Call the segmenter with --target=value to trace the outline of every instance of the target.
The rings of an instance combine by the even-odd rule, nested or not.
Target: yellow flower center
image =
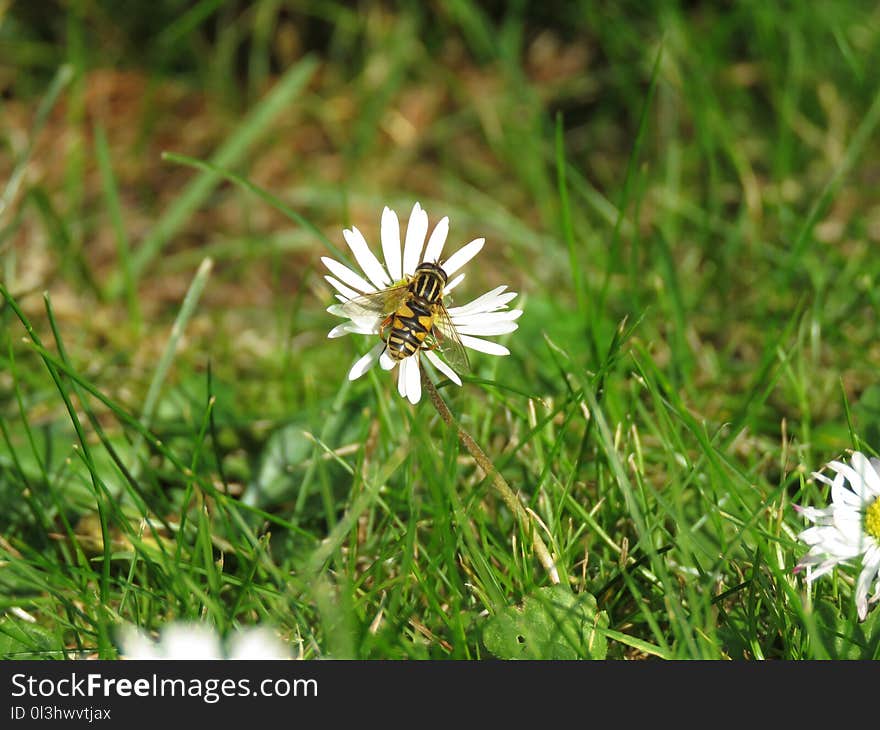
[[[880,498],[876,498],[865,511],[864,524],[864,528],[867,533],[876,539],[880,541]]]

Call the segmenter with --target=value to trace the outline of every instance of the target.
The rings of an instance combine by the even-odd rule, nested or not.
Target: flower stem
[[[454,427],[462,443],[485,473],[490,476],[492,485],[497,493],[521,523],[524,529],[531,534],[535,552],[548,574],[551,583],[558,584],[560,580],[555,562],[540,535],[538,527],[533,524],[531,517],[513,491],[480,447],[457,421],[440,395],[423,368],[420,368],[422,382],[440,416],[449,427]]]

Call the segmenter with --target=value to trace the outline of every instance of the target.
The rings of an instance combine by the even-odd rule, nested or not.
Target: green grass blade
[[[60,95],[72,80],[74,75],[73,67],[65,64],[58,69],[50,85],[37,110],[29,142],[22,157],[17,162],[8,179],[0,199],[0,221],[10,206],[22,183],[34,146],[35,140],[45,124],[49,114],[54,107]]]
[[[101,175],[106,205],[116,237],[119,266],[122,272],[129,319],[135,339],[139,336],[142,324],[138,294],[136,286],[130,244],[124,223],[118,188],[113,170],[106,135],[102,124],[96,122],[94,130],[96,155]]]
[[[632,188],[636,178],[637,167],[650,119],[650,112],[659,77],[663,48],[662,43],[658,49],[655,57],[649,86],[642,107],[638,130],[629,158],[617,212],[617,216],[609,245],[610,252],[608,265],[596,307],[600,312],[604,307],[610,286],[613,264],[619,257],[621,232],[632,193]]]
[[[296,223],[312,232],[334,255],[343,260],[347,260],[348,256],[340,249],[334,245],[317,226],[286,204],[278,197],[236,174],[222,168],[215,164],[174,153],[163,153],[163,159],[197,168],[230,181],[249,191]]]
[[[205,258],[199,268],[190,285],[174,323],[167,343],[160,358],[148,389],[140,419],[142,425],[147,431],[150,427],[155,409],[158,402],[162,387],[176,353],[178,344],[195,309],[208,280],[213,263],[210,258]],[[138,454],[143,446],[143,439],[139,438],[134,445],[133,452],[135,460],[129,468],[136,478],[140,471],[140,463]]]
[[[566,177],[566,165],[562,114],[558,113],[556,118],[555,135],[557,181],[558,188],[562,233],[568,248],[570,269],[578,305],[578,310],[585,323],[589,322],[588,307],[588,295],[585,286],[582,264],[577,252]]]

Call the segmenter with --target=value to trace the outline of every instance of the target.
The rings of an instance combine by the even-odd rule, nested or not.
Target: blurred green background
[[[479,357],[462,391],[444,389],[457,411],[528,498],[559,489],[551,525],[583,588],[607,586],[621,551],[602,557],[603,542],[640,541],[628,501],[609,492],[611,446],[632,469],[646,507],[659,499],[658,523],[673,536],[677,518],[720,520],[706,552],[729,572],[722,580],[704,564],[695,569],[709,597],[758,574],[749,531],[766,516],[774,547],[790,550],[793,534],[773,507],[801,494],[802,478],[849,447],[880,448],[878,293],[880,230],[880,5],[852,0],[831,3],[593,2],[389,2],[68,0],[0,3],[0,265],[4,287],[53,354],[62,335],[65,363],[109,399],[78,411],[83,394],[70,384],[66,404],[8,301],[0,313],[0,475],[4,550],[46,552],[93,538],[109,562],[106,540],[120,516],[94,511],[96,472],[109,500],[137,492],[154,513],[177,514],[192,496],[191,475],[275,519],[275,557],[313,548],[337,525],[356,478],[336,462],[350,456],[355,470],[395,463],[398,445],[417,454],[453,444],[426,412],[399,403],[390,383],[377,375],[348,387],[344,375],[367,343],[325,339],[337,320],[323,311],[333,300],[319,258],[343,247],[341,228],[356,224],[378,250],[379,217],[385,204],[405,220],[414,202],[452,223],[447,252],[480,235],[488,240],[459,295],[465,300],[503,282],[520,293],[524,313],[506,359]],[[757,634],[714,644],[719,654],[791,656],[783,621],[756,628]],[[309,608],[367,627],[383,591],[370,583],[337,617],[318,594],[303,599],[298,630],[308,637]],[[380,524],[405,531],[418,522],[410,491],[424,467],[411,466],[398,502],[382,505]],[[19,575],[9,593],[48,617],[73,600]],[[112,617],[96,618],[92,644],[68,611],[49,645],[100,646]],[[178,340],[171,330],[203,258],[214,262]],[[587,386],[598,396],[614,437],[603,442],[588,425]],[[611,626],[651,636],[628,592]],[[336,653],[398,656],[390,640],[335,646]],[[75,455],[72,406],[95,447],[94,465]],[[152,447],[147,455],[125,415],[146,425],[181,462]],[[217,527],[202,579],[222,581],[207,565],[235,541]],[[192,584],[170,583],[176,615],[200,613],[185,597]],[[263,573],[241,557],[225,568],[250,585]],[[360,588],[361,565],[348,553],[336,567]],[[241,601],[224,610],[209,610],[219,624],[247,613]],[[376,524],[367,521],[349,535],[365,551]],[[412,602],[431,614],[447,599],[430,592]],[[504,555],[510,518],[501,515],[495,548]],[[155,602],[140,614],[157,618],[164,591],[153,584]],[[52,499],[32,496],[36,482],[55,483]],[[431,644],[441,655],[474,656],[457,646]],[[400,546],[380,540],[369,565]],[[469,618],[450,633],[471,642]],[[514,580],[497,594],[519,595],[527,589]],[[734,549],[750,554],[743,564],[724,563]],[[108,444],[134,473],[125,478]],[[260,580],[284,582],[274,566]],[[156,372],[171,341],[167,372]],[[262,603],[253,615],[278,618]],[[209,162],[222,176],[183,158]]]

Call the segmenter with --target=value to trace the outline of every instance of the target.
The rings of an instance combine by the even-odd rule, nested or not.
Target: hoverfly
[[[438,263],[422,262],[412,276],[405,276],[404,280],[383,290],[365,294],[340,304],[341,311],[351,319],[382,317],[379,336],[385,343],[388,354],[396,362],[415,354],[421,349],[438,350],[455,370],[466,373],[469,369],[468,357],[443,302],[443,289],[447,281],[447,274]]]

